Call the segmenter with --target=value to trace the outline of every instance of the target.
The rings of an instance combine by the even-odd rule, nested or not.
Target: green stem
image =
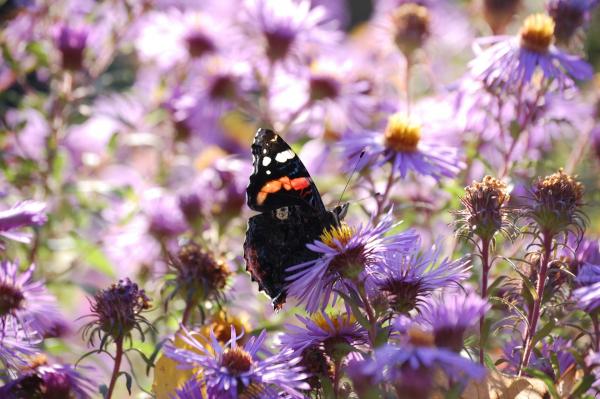
[[[482,270],[481,293],[481,298],[487,300],[488,292],[488,276],[490,268],[489,260],[489,256],[490,240],[485,238],[482,242],[481,256],[482,258]],[[479,356],[480,364],[484,364],[484,352],[485,348],[484,327],[485,316],[483,315],[479,319],[480,335],[480,349]]]

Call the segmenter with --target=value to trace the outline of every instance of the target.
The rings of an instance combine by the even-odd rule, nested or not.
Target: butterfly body
[[[296,154],[280,136],[268,129],[259,129],[252,145],[254,170],[247,191],[247,204],[252,209],[262,213],[249,218],[244,247],[244,255],[247,270],[259,285],[259,289],[263,290],[271,297],[276,308],[280,307],[286,300],[286,280],[288,267],[316,259],[320,255],[309,250],[305,245],[319,238],[323,230],[339,224],[345,213],[347,206],[339,206],[330,211],[325,208],[319,193],[308,172]]]

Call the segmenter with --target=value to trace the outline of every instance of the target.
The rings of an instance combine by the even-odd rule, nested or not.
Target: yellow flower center
[[[524,22],[520,32],[522,46],[530,50],[541,53],[547,52],[554,39],[554,35],[555,23],[551,17],[542,13],[538,13],[527,17]]]
[[[339,226],[334,226],[329,229],[326,228],[320,236],[320,241],[324,243],[328,246],[332,248],[337,248],[336,240],[343,245],[347,244],[353,236],[356,230],[343,223]]]
[[[416,151],[421,135],[421,127],[419,124],[411,122],[408,118],[398,113],[389,117],[385,132],[385,143],[388,148],[398,152],[412,152]]]
[[[352,314],[349,318],[340,314],[336,315],[330,315],[329,317],[331,324],[327,320],[322,314],[318,314],[311,319],[321,328],[329,333],[334,333],[340,330],[342,326],[355,324],[356,320]],[[333,329],[331,325],[333,323]]]

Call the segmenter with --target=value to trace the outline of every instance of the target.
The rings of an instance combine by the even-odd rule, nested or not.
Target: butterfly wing
[[[319,214],[326,213],[325,208],[318,191],[307,170],[297,155],[281,137],[270,129],[258,129],[252,146],[252,150],[254,170],[247,188],[247,203],[250,208],[260,212],[271,211],[284,207],[295,205],[311,209]]]

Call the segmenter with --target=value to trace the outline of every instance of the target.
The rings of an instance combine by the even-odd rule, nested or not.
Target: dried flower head
[[[416,50],[422,47],[427,39],[430,35],[430,18],[428,9],[421,5],[414,3],[405,3],[392,12],[392,21],[394,29],[394,42],[402,52],[408,57]]]
[[[546,6],[548,13],[554,21],[555,25],[554,35],[558,42],[568,44],[580,27],[585,23],[586,15],[591,7],[590,2],[586,0],[550,0]]]
[[[486,21],[491,28],[494,34],[499,34],[505,31],[506,28],[520,7],[522,2],[521,0],[483,0],[483,14]]]
[[[167,286],[174,288],[167,298],[166,305],[176,295],[181,295],[187,302],[191,301],[195,303],[210,299],[218,299],[226,285],[227,279],[231,273],[223,260],[218,259],[210,252],[205,250],[195,243],[191,242],[180,247],[177,257],[172,258],[170,265],[173,277],[166,282]]]
[[[490,176],[485,176],[481,182],[473,181],[473,183],[465,188],[465,194],[461,199],[461,203],[463,208],[455,213],[457,217],[455,224],[458,235],[470,238],[474,235],[484,240],[490,241],[498,231],[509,237],[514,229],[513,224],[509,221],[510,211],[508,204],[510,197],[508,193],[506,184],[500,180]]]
[[[532,203],[527,210],[527,214],[537,225],[541,231],[547,234],[554,235],[574,227],[576,232],[581,234],[586,222],[586,217],[581,210],[584,188],[582,184],[576,180],[576,176],[571,176],[560,169],[558,172],[538,180],[533,188],[532,197]]]
[[[126,278],[95,294],[91,304],[91,308],[93,320],[84,327],[83,335],[88,336],[89,342],[93,345],[95,336],[101,340],[101,349],[104,349],[111,339],[116,342],[128,337],[134,329],[138,330],[143,337],[142,324],[150,326],[149,321],[140,314],[150,308],[150,300],[146,295],[144,290],[139,288],[137,284]]]

